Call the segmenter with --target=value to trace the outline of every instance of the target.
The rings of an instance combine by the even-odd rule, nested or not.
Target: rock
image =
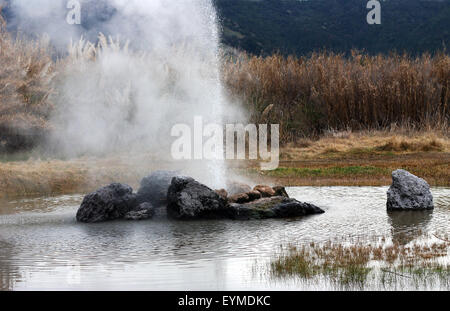
[[[161,206],[167,204],[167,192],[173,178],[179,174],[177,172],[169,171],[155,171],[150,175],[142,179],[137,195],[138,195],[138,201],[141,203],[148,202],[155,206]]]
[[[289,196],[285,188],[286,187],[279,186],[275,186],[277,187],[273,187],[273,189],[275,192],[275,196],[282,196],[288,198],[289,198]]]
[[[324,213],[324,211],[318,207],[308,203],[303,203],[296,200],[284,197],[276,196],[277,197],[264,198],[245,204],[231,204],[230,206],[232,213],[234,219],[245,220],[257,219],[280,218],[296,217]]]
[[[142,203],[135,209],[125,214],[124,218],[127,220],[145,220],[153,218],[155,214],[155,208],[149,203]]]
[[[273,208],[277,218],[284,218],[304,216],[318,214],[322,214],[326,212],[313,204],[300,202],[294,199],[285,198],[285,201],[278,205]]]
[[[229,198],[228,197],[228,194],[226,190],[224,189],[218,189],[220,190],[216,190],[215,192],[225,199]]]
[[[387,193],[387,210],[429,210],[434,208],[433,199],[429,184],[424,180],[404,170],[399,170],[393,171],[392,176],[393,182]]]
[[[244,193],[240,193],[242,194],[237,194],[229,197],[228,200],[231,203],[246,203],[251,201],[251,200],[248,194]]]
[[[241,183],[235,182],[229,182],[227,186],[227,191],[229,196],[232,196],[236,194],[247,193],[251,191],[252,191],[252,189],[249,185]]]
[[[140,210],[138,211],[131,211],[127,213],[124,217],[124,219],[128,220],[132,220],[135,221],[151,219],[154,215],[154,210],[150,211],[151,210]]]
[[[137,206],[137,199],[135,194],[133,194],[133,190],[130,186],[117,183],[113,183],[85,196],[79,209],[76,216],[77,222],[94,223],[123,218],[126,214]]]
[[[265,198],[275,196],[275,192],[273,188],[269,186],[261,185],[257,185],[253,190],[260,192],[262,196],[263,197]]]
[[[140,203],[138,207],[131,211],[125,214],[124,218],[127,220],[144,220],[153,218],[155,214],[155,208],[149,203]]]
[[[189,220],[194,219],[227,218],[229,211],[226,199],[217,194],[215,191],[189,177],[174,177],[169,188],[167,198],[168,203],[167,208],[168,215],[176,219],[182,219]]]
[[[260,192],[258,191],[253,190],[247,193],[247,194],[251,202],[252,201],[257,200],[262,198],[262,196]]]

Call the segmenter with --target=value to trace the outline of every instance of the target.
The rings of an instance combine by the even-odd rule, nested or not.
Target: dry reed
[[[250,56],[245,54],[228,58],[224,65],[224,79],[231,96],[240,100],[249,108],[253,122],[269,122],[280,123],[282,132],[281,137],[283,142],[293,141],[302,137],[321,134],[330,129],[341,130],[356,130],[383,129],[402,126],[417,130],[437,129],[447,131],[449,118],[450,57],[444,52],[434,55],[425,54],[416,58],[397,54],[370,56],[354,51],[351,57],[326,52],[315,53],[308,57],[284,57],[278,54],[267,57]]]
[[[35,41],[31,40],[25,40],[19,37],[14,38],[6,30],[5,22],[0,15],[0,151],[13,151],[34,146],[45,134],[51,127],[48,121],[52,108],[48,98],[52,91],[51,82],[54,76],[54,64],[50,55],[50,50],[48,40],[43,39]]]

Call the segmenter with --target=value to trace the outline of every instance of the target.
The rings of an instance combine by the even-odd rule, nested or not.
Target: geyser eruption
[[[165,160],[170,159],[170,146],[174,139],[171,135],[172,126],[179,123],[192,124],[196,116],[201,116],[205,122],[222,124],[226,106],[220,79],[219,34],[216,12],[211,0],[153,0],[149,1],[125,0],[81,1],[81,25],[71,25],[67,23],[67,1],[41,0],[12,0],[11,7],[14,12],[14,24],[24,32],[33,35],[47,34],[61,56],[70,44],[68,56],[64,55],[58,63],[54,83],[54,93],[50,95],[56,109],[52,116],[56,129],[48,144],[55,150],[69,156],[90,155],[113,155],[118,152],[150,152]],[[188,168],[191,175],[213,187],[224,187],[224,165],[221,160],[208,163],[191,163]],[[99,43],[89,43],[94,39]]]

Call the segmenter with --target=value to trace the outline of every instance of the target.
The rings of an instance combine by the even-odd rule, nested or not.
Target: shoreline
[[[366,156],[357,156],[345,154],[305,159],[301,158],[286,160],[281,159],[279,168],[273,171],[260,171],[258,163],[253,162],[237,163],[230,163],[229,170],[231,176],[241,176],[256,183],[287,186],[387,186],[391,184],[391,172],[399,168],[403,168],[418,176],[423,178],[433,187],[450,187],[450,152],[424,152],[406,154],[382,154]],[[86,193],[113,182],[119,182],[128,184],[134,188],[138,187],[140,180],[155,170],[174,169],[173,163],[149,160],[145,161],[126,157],[111,159],[101,159],[85,158],[65,161],[59,160],[31,160],[20,162],[0,163],[0,198],[11,198],[29,196],[48,196],[81,193]],[[135,166],[134,163],[149,163]],[[179,162],[179,169],[184,166]]]
[[[269,181],[286,186],[389,186],[392,181],[391,175],[392,171],[402,168],[424,179],[433,187],[450,187],[450,153],[432,153],[416,153],[401,155],[385,155],[373,156],[368,158],[340,157],[324,159],[318,159],[281,161],[279,168],[273,171],[261,171],[255,166],[246,170],[250,176],[255,176],[265,181]]]
[[[391,171],[402,168],[424,179],[433,187],[450,187],[450,135],[446,132],[414,132],[366,131],[364,132],[331,132],[315,140],[305,138],[281,147],[279,168],[273,171],[261,171],[259,161],[226,161],[229,179],[248,183],[284,186],[387,186],[391,184]],[[84,157],[68,160],[59,160],[55,159],[41,160],[36,158],[35,152],[21,158],[16,155],[4,156],[0,161],[0,197],[47,196],[90,192],[113,182],[127,183],[136,190],[142,178],[157,170],[176,170],[193,177],[205,164],[200,161],[188,162],[178,161],[169,161],[158,154],[133,151],[100,158],[92,157]]]

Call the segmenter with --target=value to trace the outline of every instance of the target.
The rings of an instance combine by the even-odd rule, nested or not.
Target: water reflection
[[[433,217],[433,210],[427,210],[425,211],[388,211],[389,223],[391,226],[391,232],[393,241],[401,245],[405,245],[417,238],[419,236],[428,231],[427,229]]]
[[[332,289],[328,283],[320,281],[316,285],[285,281],[275,282],[262,273],[253,271],[256,261],[264,265],[272,258],[281,245],[328,241],[335,238],[352,236],[363,239],[375,236],[392,236],[399,243],[406,243],[416,238],[420,232],[448,232],[450,217],[450,189],[440,188],[433,191],[436,201],[435,212],[386,213],[386,187],[303,187],[288,189],[290,195],[302,201],[313,203],[326,209],[326,214],[291,220],[240,221],[201,221],[187,222],[171,221],[163,217],[148,221],[136,222],[121,221],[99,224],[77,224],[74,216],[83,196],[68,196],[8,201],[5,208],[0,207],[0,289],[29,289],[48,290],[52,289],[105,290],[237,290]]]
[[[4,291],[13,289],[15,282],[21,279],[19,269],[13,265],[13,261],[11,260],[13,257],[13,251],[14,249],[12,245],[3,241],[0,241],[0,249],[2,256],[9,259],[4,264],[0,262],[0,291]]]

